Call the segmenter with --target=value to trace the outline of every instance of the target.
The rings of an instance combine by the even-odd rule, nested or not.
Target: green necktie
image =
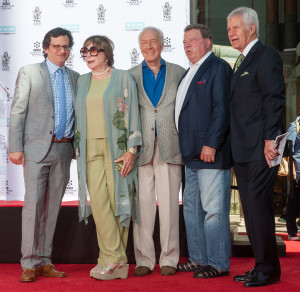
[[[241,64],[245,57],[243,54],[240,54],[235,64],[234,73],[236,72]]]

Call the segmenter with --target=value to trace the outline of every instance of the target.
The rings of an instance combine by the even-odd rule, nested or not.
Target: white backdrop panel
[[[79,51],[87,37],[97,34],[106,35],[115,43],[115,68],[128,69],[141,62],[143,58],[138,45],[138,35],[145,26],[157,26],[163,31],[165,39],[165,46],[162,56],[168,61],[187,67],[188,62],[185,56],[182,43],[183,37],[183,29],[190,21],[189,0],[81,0],[0,0],[0,52],[2,64],[0,68],[0,81],[5,86],[5,90],[2,89],[0,96],[1,121],[0,128],[0,200],[23,200],[24,194],[23,169],[8,162],[7,155],[7,135],[10,109],[14,91],[16,77],[21,66],[28,64],[42,62],[44,59],[42,55],[42,41],[46,32],[55,27],[64,27],[72,32],[75,44],[66,65],[82,74],[90,71],[80,57]],[[64,197],[64,201],[77,200],[77,173],[76,162],[72,160],[71,171],[71,178]]]

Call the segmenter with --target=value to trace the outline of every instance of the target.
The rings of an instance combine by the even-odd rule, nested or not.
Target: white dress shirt
[[[256,38],[256,39],[249,43],[245,48],[242,53],[244,56],[245,58],[249,52],[254,45],[258,40],[258,38]]]
[[[190,62],[189,64],[190,68],[183,80],[181,82],[177,92],[175,110],[175,122],[178,132],[178,125],[179,117],[181,110],[183,104],[190,84],[198,69],[209,56],[212,52],[210,51],[204,55],[199,61],[193,64]]]

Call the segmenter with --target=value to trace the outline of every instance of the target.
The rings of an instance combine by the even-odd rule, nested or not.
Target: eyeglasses
[[[67,45],[62,46],[60,45],[55,45],[51,44],[49,45],[53,46],[54,50],[59,51],[60,51],[63,47],[64,51],[70,51],[70,47]]]
[[[88,47],[83,47],[80,49],[80,53],[83,58],[87,57],[89,52],[90,54],[90,56],[98,56],[98,52],[104,52],[104,50],[103,49],[99,49],[96,47],[90,47],[90,49],[86,48]]]

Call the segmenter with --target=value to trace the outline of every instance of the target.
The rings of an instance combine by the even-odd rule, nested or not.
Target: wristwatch
[[[129,148],[128,147],[127,152],[128,152],[134,155],[137,153],[137,149],[133,147]]]

